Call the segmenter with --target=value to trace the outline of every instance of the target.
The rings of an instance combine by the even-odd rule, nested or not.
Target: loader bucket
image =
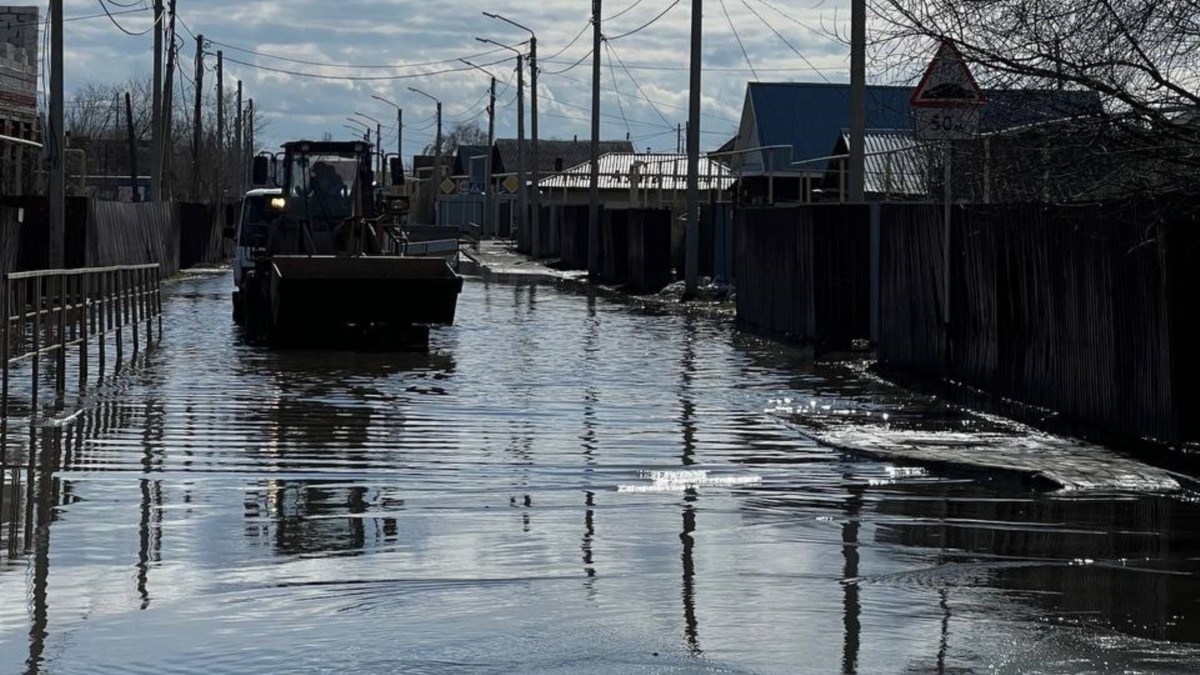
[[[370,335],[384,340],[399,335],[427,335],[427,326],[452,325],[463,281],[443,258],[376,256],[298,256],[272,256],[270,282],[272,343],[302,343],[316,337],[329,338],[336,334],[349,337]]]

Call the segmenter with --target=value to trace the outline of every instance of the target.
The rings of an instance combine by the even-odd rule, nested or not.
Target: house
[[[738,195],[742,202],[809,201],[837,160],[830,154],[850,125],[850,86],[842,83],[752,83],[748,84],[738,134],[731,150],[709,154],[729,163],[739,176]],[[1056,90],[992,90],[984,93],[988,101],[981,113],[980,133],[1101,113],[1103,108],[1096,92]],[[866,88],[866,127],[875,130],[912,130],[914,126],[909,100],[913,92],[911,87],[873,85]]]
[[[607,207],[669,207],[682,205],[686,197],[687,156],[682,154],[656,153],[611,152],[600,156],[598,186],[601,202]],[[586,204],[590,198],[591,163],[589,159],[540,181],[544,202]],[[699,190],[706,195],[727,191],[735,181],[729,167],[706,157],[700,157],[699,162]]]
[[[553,174],[589,161],[591,157],[591,140],[568,140],[538,139],[538,172],[542,175]],[[497,139],[493,149],[493,175],[517,174],[519,167],[520,142],[516,139]],[[633,153],[635,149],[629,140],[600,140],[599,145],[599,155],[617,152]],[[533,164],[532,142],[525,138],[527,170],[532,172]]]

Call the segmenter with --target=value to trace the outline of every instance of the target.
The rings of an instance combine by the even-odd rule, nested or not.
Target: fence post
[[[99,337],[98,346],[99,366],[98,379],[102,379],[105,371],[107,346],[106,342],[108,327],[107,313],[110,305],[107,296],[108,287],[106,281],[107,277],[106,273],[102,272],[97,277],[98,285],[96,315],[98,320],[96,326]]]
[[[56,285],[57,305],[58,310],[56,335],[57,341],[56,371],[55,375],[56,393],[56,404],[61,405],[66,386],[67,340],[67,302],[68,298],[67,287],[67,275],[60,269],[56,275],[57,281]]]
[[[34,324],[32,349],[33,353],[31,366],[32,374],[31,405],[31,414],[36,417],[39,399],[38,395],[40,376],[40,358],[42,322],[42,314],[41,310],[43,291],[43,277],[36,277],[32,280],[34,285],[33,302],[33,308]]]
[[[110,295],[112,303],[110,328],[115,327],[117,358],[118,368],[123,359],[123,342],[124,308],[125,304],[123,300],[122,287],[119,270],[112,270],[107,273]]]
[[[6,427],[7,421],[9,388],[10,328],[11,315],[10,308],[10,282],[6,273],[0,279],[0,313],[2,320],[0,327],[0,378],[0,424]],[[0,467],[1,472],[7,467]],[[5,447],[0,443],[0,448]]]
[[[134,357],[139,353],[140,347],[138,302],[136,283],[136,271],[126,269],[123,274],[125,283],[124,286],[129,294],[127,306],[129,313],[127,318],[131,331]]]
[[[80,311],[80,322],[79,331],[80,335],[79,376],[81,392],[86,386],[88,379],[88,373],[90,326],[90,311],[91,307],[89,293],[89,277],[88,273],[82,273],[77,278],[80,300],[82,304]]]
[[[150,288],[150,276],[153,271],[150,267],[142,270],[140,275],[143,280],[145,302],[147,309],[145,316],[146,324],[145,328],[146,332],[146,343],[148,347],[151,345],[153,338],[154,319],[156,315],[156,304],[154,300],[154,289]]]

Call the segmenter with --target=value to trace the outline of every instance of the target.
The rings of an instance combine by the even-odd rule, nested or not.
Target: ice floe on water
[[[763,480],[759,475],[711,475],[709,470],[646,470],[638,472],[639,477],[650,481],[649,483],[617,486],[617,492],[664,493],[681,492],[690,489],[716,487],[728,487],[758,484]]]

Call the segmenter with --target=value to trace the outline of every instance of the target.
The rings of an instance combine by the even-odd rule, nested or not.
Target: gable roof
[[[929,157],[911,129],[887,130],[874,130],[868,129],[864,135],[865,152],[864,191],[868,194],[895,196],[921,196],[929,193],[927,182]],[[832,155],[848,154],[850,132],[844,131],[833,148]],[[824,181],[825,188],[834,187],[835,192],[839,179],[835,165],[828,163]]]
[[[850,85],[842,83],[768,83],[752,82],[747,85],[746,105],[752,114],[743,118],[755,125],[751,136],[740,135],[739,149],[770,146],[792,146],[791,154],[774,152],[771,161],[775,170],[786,170],[791,162],[825,156],[850,123]],[[1057,90],[990,90],[986,92],[988,101],[983,110],[980,125],[983,131],[1030,124],[1068,117],[1099,113],[1103,109],[1097,92]],[[914,87],[868,85],[866,99],[866,126],[870,129],[912,129],[914,125],[909,101]],[[759,171],[764,167],[747,162],[744,170]]]
[[[457,147],[454,163],[452,170],[452,175],[468,175],[472,170],[471,163],[471,159],[475,157],[487,155],[489,151],[489,147],[485,145],[461,145]]]
[[[559,140],[538,139],[538,173],[552,173],[590,161],[591,141]],[[493,173],[517,173],[519,164],[519,144],[517,139],[497,139],[493,163]],[[599,145],[599,155],[617,152],[633,153],[634,148],[631,142],[626,140],[600,140]],[[531,164],[527,169],[532,170],[532,161],[531,140],[525,139],[527,161]]]

